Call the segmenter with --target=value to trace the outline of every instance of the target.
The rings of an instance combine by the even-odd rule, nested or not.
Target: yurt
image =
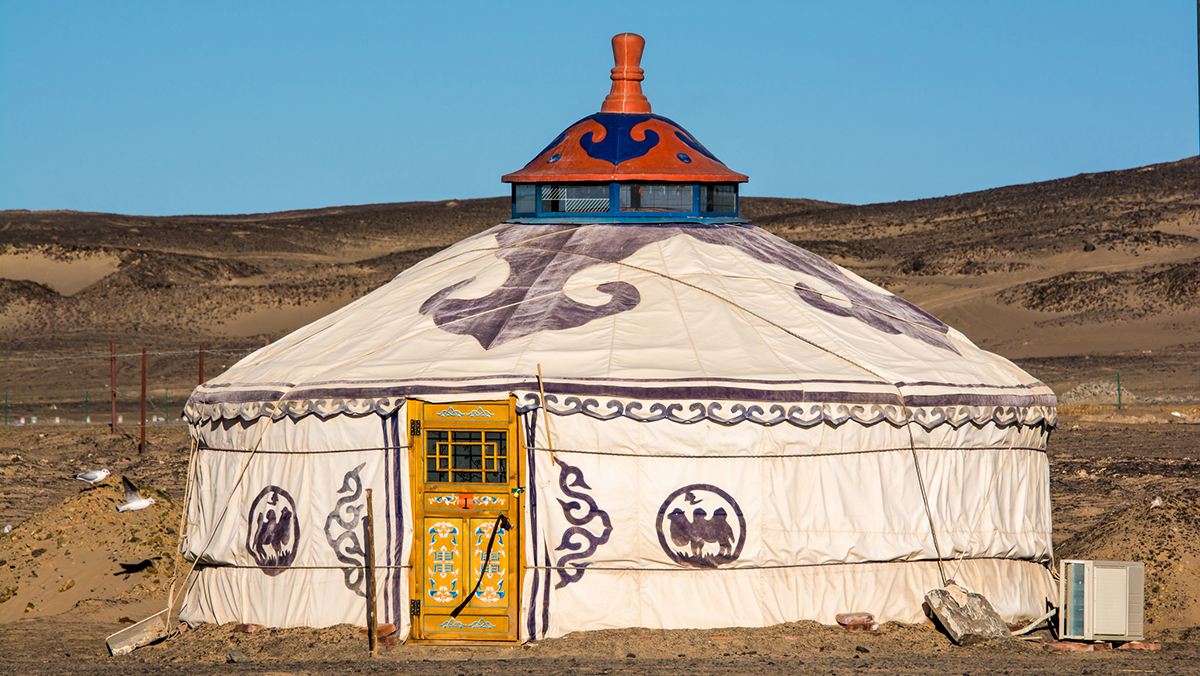
[[[653,112],[641,89],[643,38],[626,33],[613,38],[612,89],[600,109],[559,133],[527,166],[502,178],[511,185],[513,218],[443,250],[353,303],[257,351],[193,392],[185,410],[196,450],[189,470],[184,555],[196,563],[179,616],[189,623],[241,622],[278,627],[364,623],[367,595],[366,551],[374,551],[377,616],[411,642],[520,642],[596,629],[754,627],[804,619],[832,624],[838,612],[872,612],[879,621],[919,622],[924,594],[950,580],[985,595],[1008,622],[1040,616],[1053,592],[1047,438],[1056,421],[1055,396],[1044,384],[912,304],[848,271],[739,218],[739,185],[745,181],[681,126]],[[372,492],[373,540],[366,543],[367,488]]]

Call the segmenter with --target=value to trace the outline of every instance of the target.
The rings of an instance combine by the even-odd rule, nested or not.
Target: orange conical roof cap
[[[647,98],[642,92],[641,82],[644,78],[644,70],[639,66],[645,45],[645,39],[636,33],[622,33],[611,38],[615,64],[610,76],[613,82],[610,93],[605,99],[600,112],[605,113],[651,113],[651,106]]]
[[[560,134],[523,168],[502,177],[505,182],[518,183],[647,181],[689,183],[739,183],[748,181],[747,176],[732,171],[685,129],[670,119],[654,114],[641,86],[645,71],[639,66],[646,40],[635,33],[621,33],[611,39],[616,66],[611,70],[612,87],[599,112],[579,120]]]

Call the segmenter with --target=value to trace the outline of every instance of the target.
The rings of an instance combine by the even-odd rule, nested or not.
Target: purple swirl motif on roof
[[[646,114],[598,113],[580,121],[593,120],[605,128],[605,137],[599,142],[594,141],[594,132],[587,132],[581,136],[580,145],[590,157],[606,161],[616,165],[627,160],[644,156],[659,143],[660,138],[657,132],[649,129],[644,131],[644,141],[635,141],[632,136],[632,130],[636,125],[651,119],[662,119],[657,116]]]
[[[756,228],[667,226],[651,227],[622,226],[518,225],[499,226],[494,233],[501,248],[494,254],[509,263],[509,275],[499,288],[478,299],[455,299],[448,296],[474,281],[474,277],[438,290],[422,304],[420,313],[432,316],[438,327],[457,335],[472,335],[485,350],[537,332],[576,328],[594,320],[631,310],[642,301],[638,289],[628,282],[610,281],[595,287],[612,298],[599,307],[575,301],[564,294],[564,285],[573,274],[594,265],[622,261],[644,246],[681,234],[712,244],[732,247],[754,258],[821,280],[851,302],[848,307],[831,301],[803,281],[794,282],[794,289],[803,302],[828,314],[854,319],[886,334],[905,335],[937,348],[959,353],[948,337],[949,326],[907,301],[851,280],[833,263]]]
[[[494,254],[509,263],[509,276],[499,288],[479,299],[452,299],[447,296],[472,282],[472,278],[441,289],[423,303],[419,312],[431,316],[439,327],[451,333],[473,336],[485,350],[534,333],[575,328],[590,321],[634,309],[642,299],[638,290],[631,283],[616,281],[600,284],[595,288],[611,297],[606,304],[595,306],[574,301],[564,293],[565,282],[576,272],[609,260],[620,261],[646,245],[670,235],[653,228],[636,228],[614,235],[609,228],[577,228],[569,226],[516,225],[502,227],[495,233],[501,249]],[[552,228],[559,231],[545,237]]]
[[[803,301],[815,308],[833,315],[855,319],[879,331],[894,335],[902,334],[938,348],[961,354],[948,337],[949,326],[911,303],[893,294],[881,292],[851,280],[835,264],[808,251],[758,229],[731,228],[722,230],[686,231],[689,235],[708,243],[731,246],[761,261],[778,265],[819,279],[832,287],[852,304],[847,307],[832,302],[814,288],[801,281],[794,283],[794,289]]]

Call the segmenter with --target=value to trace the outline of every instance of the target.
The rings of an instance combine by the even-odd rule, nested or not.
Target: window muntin
[[[700,184],[700,196],[701,212],[730,213],[737,213],[737,184]]]
[[[536,213],[536,184],[514,184],[513,191],[513,210],[514,214],[532,214]]]
[[[508,483],[506,431],[445,430],[426,430],[426,482],[431,483]]]
[[[609,211],[609,188],[607,184],[543,184],[541,188],[541,211],[548,213],[574,213],[605,212]]]
[[[693,184],[620,184],[620,211],[650,211],[684,213],[694,211],[693,197],[694,193]]]

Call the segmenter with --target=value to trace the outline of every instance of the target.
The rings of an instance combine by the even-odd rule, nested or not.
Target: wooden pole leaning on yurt
[[[553,445],[550,428],[550,424],[545,392],[540,363],[537,366],[538,381],[541,398],[541,403],[545,422],[547,441],[547,445],[549,452],[552,466],[554,462],[554,456]]]
[[[369,654],[374,658],[377,650],[377,624],[376,605],[374,533],[373,524],[373,510],[372,489],[366,488],[365,544],[367,627]]]

